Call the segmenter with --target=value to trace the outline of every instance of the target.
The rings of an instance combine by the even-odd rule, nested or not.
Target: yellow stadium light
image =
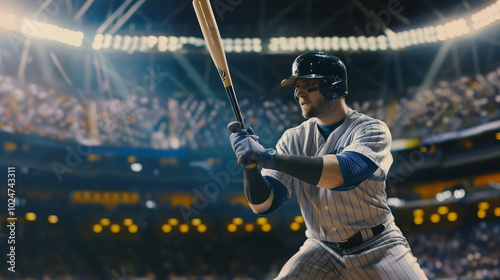
[[[17,144],[12,142],[5,142],[4,145],[4,150],[7,151],[15,151],[17,147]]]
[[[133,224],[133,220],[129,218],[125,218],[123,221],[123,224],[126,226],[131,226]]]
[[[201,219],[197,218],[196,218],[192,220],[191,221],[192,225],[194,226],[198,226],[202,224],[202,223]]]
[[[181,224],[179,227],[179,230],[183,233],[187,233],[189,230],[189,225],[185,224]]]
[[[481,210],[485,210],[489,209],[490,205],[488,202],[480,202],[478,205],[478,209]]]
[[[479,218],[481,219],[486,217],[486,211],[484,210],[478,210],[477,214],[478,218]]]
[[[100,224],[94,224],[93,227],[93,231],[96,233],[101,233],[103,229],[102,225]]]
[[[165,233],[170,233],[172,230],[172,226],[169,224],[164,224],[162,227],[162,231]]]
[[[31,212],[27,212],[25,215],[26,220],[31,221],[35,221],[37,216],[36,215],[35,213]]]
[[[247,223],[245,226],[245,230],[248,232],[252,232],[254,229],[254,225],[250,223]]]
[[[438,223],[440,220],[440,215],[438,214],[432,214],[430,218],[431,222],[434,223]]]
[[[267,223],[265,225],[264,223],[261,227],[262,231],[265,232],[269,232],[271,229],[271,225]]]
[[[100,218],[100,224],[103,226],[109,226],[110,224],[110,220],[106,218],[102,218],[101,220]]]
[[[168,221],[168,224],[172,226],[177,226],[179,223],[178,219],[174,218],[170,218]]]
[[[420,225],[422,224],[424,220],[422,216],[418,216],[414,218],[414,222],[416,225]]]
[[[497,132],[495,135],[496,140],[500,140],[500,132]]]
[[[295,222],[300,224],[301,223],[302,223],[304,222],[304,218],[301,216],[296,216],[294,219]]]
[[[449,208],[446,206],[439,206],[437,210],[438,214],[443,215],[447,214],[449,212]]]
[[[494,215],[498,217],[500,217],[500,207],[496,207],[494,210]]]
[[[264,217],[260,217],[256,220],[257,224],[262,225],[266,224],[267,222],[268,224],[268,219]]]
[[[58,222],[58,217],[55,215],[49,215],[48,218],[49,223],[50,223],[54,224]]]
[[[134,156],[128,156],[127,158],[127,162],[130,163],[134,163],[136,161],[136,157]]]
[[[237,226],[234,224],[230,224],[227,226],[227,230],[230,232],[235,232],[237,230]]]
[[[292,222],[294,223],[291,223],[290,227],[292,231],[298,231],[300,228],[300,224],[296,222]]]
[[[111,232],[116,233],[118,233],[120,230],[120,226],[118,224],[114,224],[110,226],[110,228]]]
[[[132,224],[128,226],[128,231],[131,233],[136,233],[138,230],[138,226],[134,224]]]
[[[448,213],[447,217],[449,221],[453,222],[457,220],[458,216],[456,212],[452,212]]]
[[[232,223],[236,225],[242,225],[243,223],[243,219],[238,217],[234,218],[233,217]]]
[[[197,226],[197,228],[198,232],[203,233],[207,231],[207,226],[203,224],[201,224]]]
[[[416,209],[413,211],[413,215],[416,217],[420,217],[424,215],[424,210],[422,209]]]

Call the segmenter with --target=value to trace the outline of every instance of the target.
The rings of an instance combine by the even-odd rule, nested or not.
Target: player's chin
[[[302,111],[302,114],[304,118],[308,119],[314,117],[315,117],[315,115],[313,111],[308,109],[302,108],[301,107]]]

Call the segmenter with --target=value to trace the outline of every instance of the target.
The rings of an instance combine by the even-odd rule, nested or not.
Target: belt
[[[357,231],[357,233],[348,239],[344,241],[336,243],[332,243],[334,244],[340,248],[347,249],[348,249],[361,245],[364,241],[361,233]],[[379,225],[371,228],[374,237],[384,231],[385,227],[382,223]]]

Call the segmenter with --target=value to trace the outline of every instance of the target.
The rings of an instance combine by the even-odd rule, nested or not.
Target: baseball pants
[[[408,243],[397,226],[392,223],[390,227],[380,234],[351,249],[342,249],[334,244],[320,241],[314,238],[308,238],[300,249],[284,266],[276,279],[298,279],[302,280],[317,279],[341,279],[362,280],[373,279],[390,280],[397,279],[414,280],[427,279],[424,273],[417,262],[416,258],[412,254]]]

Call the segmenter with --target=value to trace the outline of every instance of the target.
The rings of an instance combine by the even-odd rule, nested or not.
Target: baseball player
[[[274,148],[266,149],[258,142],[258,138],[250,128],[242,130],[238,122],[232,122],[227,126],[231,132],[230,140],[240,165],[244,165],[244,193],[252,210],[259,215],[265,215],[274,211],[295,192],[306,227],[306,240],[301,248],[284,266],[276,279],[427,279],[412,253],[407,241],[395,223],[386,199],[385,182],[393,159],[390,152],[391,134],[386,124],[347,107],[345,97],[348,93],[346,67],[340,59],[332,55],[320,52],[299,55],[293,63],[291,76],[280,83],[284,87],[295,87],[294,96],[306,120],[299,126],[286,130]]]

